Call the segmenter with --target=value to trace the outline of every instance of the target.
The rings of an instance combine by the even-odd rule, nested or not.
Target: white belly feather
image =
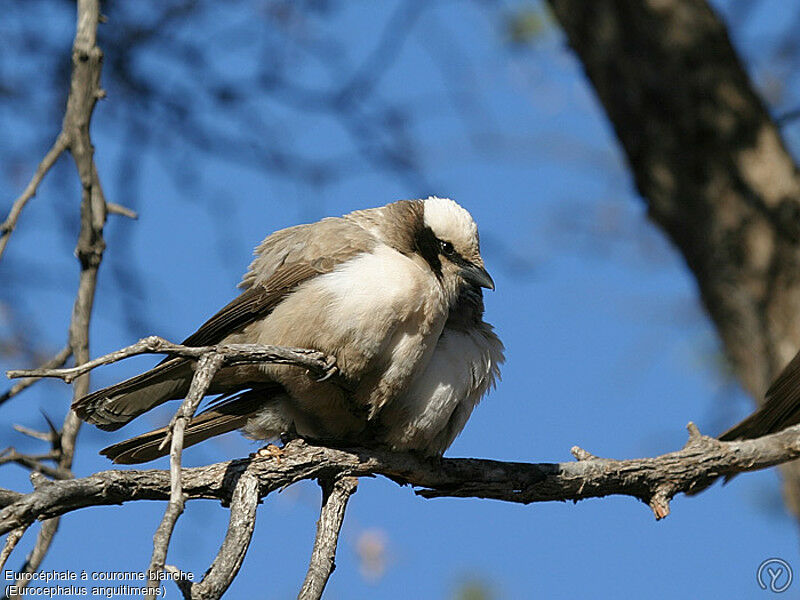
[[[449,447],[465,425],[474,407],[499,377],[499,366],[504,361],[503,346],[488,324],[483,323],[467,332],[446,328],[436,346],[432,357],[426,368],[413,380],[407,392],[386,407],[381,418],[388,430],[386,441],[397,450],[413,449],[427,453],[440,455]]]

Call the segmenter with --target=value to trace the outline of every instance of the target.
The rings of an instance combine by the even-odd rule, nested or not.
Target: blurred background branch
[[[104,3],[98,43],[104,49],[103,86],[110,98],[92,120],[92,137],[103,151],[94,159],[110,197],[139,223],[114,218],[102,232],[108,242],[93,340],[99,354],[151,333],[178,338],[226,300],[259,235],[288,225],[404,197],[451,194],[475,212],[500,292],[486,301],[512,357],[497,396],[482,406],[453,451],[474,455],[477,444],[506,460],[545,454],[563,446],[565,431],[606,455],[652,455],[676,446],[675,431],[690,417],[712,434],[740,418],[800,342],[796,265],[800,76],[800,5],[774,0],[680,0],[516,1],[348,3],[335,0],[167,0]],[[415,584],[460,598],[489,598],[504,588],[545,586],[540,573],[562,573],[560,543],[602,544],[611,535],[683,548],[663,552],[683,574],[704,563],[687,553],[678,524],[673,532],[628,532],[584,506],[586,519],[543,510],[530,518],[551,542],[548,555],[536,555],[537,569],[521,563],[533,550],[512,545],[521,517],[494,520],[491,532],[481,531],[481,513],[425,512],[403,503],[389,487],[358,494],[350,550],[346,523],[340,560],[358,563],[339,589],[388,597],[401,588],[392,565],[441,562],[441,569]],[[76,291],[71,254],[83,223],[67,192],[84,184],[65,160],[56,160],[21,216],[0,263],[0,354],[5,370],[68,361],[77,337],[65,345],[63,332]],[[0,124],[7,133],[0,147],[0,195],[6,215],[58,134],[70,86],[75,0],[32,0],[6,5],[0,25]],[[714,522],[729,514],[749,535],[797,552],[769,478],[747,477],[750,486],[714,499]],[[2,409],[6,427],[21,421],[28,431],[46,429],[39,409],[62,418],[69,403],[57,386],[44,381],[27,390],[8,386]],[[628,575],[671,572],[619,542],[619,560],[637,566]],[[187,524],[192,540],[181,557],[216,551],[217,535]],[[81,474],[104,468],[92,452],[109,439],[87,429]],[[292,551],[280,558],[253,543],[250,560],[306,561],[307,547]],[[12,433],[18,453],[42,458],[41,440]],[[196,456],[206,463],[244,450],[238,440]],[[599,559],[596,573],[586,575],[592,593],[613,568]],[[788,504],[796,510],[799,476],[787,467]],[[747,569],[754,558],[731,550],[723,562]],[[259,578],[244,569],[235,585],[243,596]],[[495,562],[491,539],[520,550]],[[82,560],[107,565],[108,553],[88,548]],[[706,582],[718,594],[721,579],[703,571],[691,579]],[[318,511],[308,491],[297,493],[295,505]],[[204,513],[181,520],[206,525],[219,517]],[[408,519],[386,522],[387,501]],[[293,531],[309,516],[298,514],[280,524]],[[741,520],[754,504],[770,517]],[[687,518],[685,526],[696,536],[705,520]],[[631,436],[609,435],[611,425],[636,433]],[[55,556],[63,562],[77,559],[62,548]],[[487,582],[477,564],[485,566],[496,580]],[[196,568],[206,568],[208,556],[196,556]],[[555,406],[545,398],[576,398]]]

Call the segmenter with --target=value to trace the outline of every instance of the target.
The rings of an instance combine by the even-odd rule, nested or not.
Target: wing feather
[[[189,346],[202,346],[220,343],[226,336],[269,314],[281,301],[289,293],[300,284],[318,275],[332,271],[339,265],[363,252],[371,250],[377,242],[374,236],[356,224],[340,218],[327,218],[317,223],[297,226],[279,231],[267,237],[257,249],[257,255],[240,285],[245,291],[214,315],[182,343]]]

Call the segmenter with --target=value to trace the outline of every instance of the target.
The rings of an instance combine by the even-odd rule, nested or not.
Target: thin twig
[[[24,435],[52,444],[56,441],[53,432],[42,432],[20,425],[16,424],[12,426],[14,430]],[[55,432],[57,437],[59,432]]]
[[[154,542],[152,555],[148,571],[148,588],[156,589],[160,586],[159,577],[164,568],[168,549],[175,523],[184,509],[185,498],[181,482],[181,456],[183,448],[185,427],[190,421],[207,391],[218,369],[222,366],[224,359],[222,355],[214,353],[204,354],[200,359],[192,380],[189,392],[176,413],[170,425],[171,444],[170,453],[170,499],[163,518],[153,537]]]
[[[13,462],[28,469],[48,476],[55,479],[68,479],[73,477],[72,473],[69,469],[65,469],[58,467],[52,467],[43,463],[42,460],[58,460],[60,457],[60,453],[56,452],[40,455],[29,455],[20,453],[12,448],[8,448],[0,457],[0,465]]]
[[[62,131],[57,137],[53,145],[39,164],[33,176],[20,196],[15,200],[5,221],[0,226],[0,259],[6,248],[11,235],[16,226],[22,211],[29,200],[34,197],[40,184],[46,175],[61,155],[69,147],[69,137]]]
[[[111,202],[107,202],[106,207],[109,214],[113,214],[123,216],[134,220],[138,219],[138,213],[135,211],[129,208],[119,204]]]
[[[37,381],[42,377],[28,377],[15,384],[0,396],[0,405],[1,405],[27,388]],[[60,351],[52,358],[40,366],[39,369],[54,369],[63,366],[72,354],[71,348],[67,346]]]
[[[44,521],[38,533],[34,547],[28,555],[18,574],[27,574],[35,572],[39,568],[51,545],[59,526],[59,518],[54,518]],[[32,580],[27,578],[18,576],[15,580],[15,585],[18,590],[27,587]],[[21,594],[12,595],[7,596],[8,600],[16,600],[21,597]]]
[[[89,328],[96,289],[98,269],[105,249],[103,232],[106,216],[105,200],[94,159],[94,149],[90,135],[90,123],[97,100],[105,95],[100,85],[102,52],[96,43],[100,11],[99,0],[78,0],[76,7],[76,31],[72,49],[72,67],[69,92],[61,132],[54,147],[52,162],[67,148],[71,152],[81,183],[81,223],[75,252],[80,264],[80,278],[69,327],[69,347],[77,366],[89,360]],[[65,418],[61,431],[61,436],[54,448],[59,452],[58,467],[62,472],[69,472],[72,466],[77,435],[82,422],[71,409]],[[22,570],[29,574],[37,570],[48,551],[60,523],[57,518],[45,522],[40,530],[36,543]],[[73,388],[73,400],[85,396],[89,390],[89,379],[87,375],[77,379]],[[0,254],[8,239],[7,230],[0,241]],[[25,579],[19,582],[19,587],[24,587],[31,580]],[[29,186],[34,192],[39,181]]]
[[[28,377],[50,377],[62,379],[67,383],[99,366],[113,363],[126,358],[143,354],[165,354],[197,359],[209,353],[220,355],[227,364],[245,362],[270,362],[280,364],[291,364],[305,368],[322,378],[330,377],[335,371],[335,366],[332,358],[316,350],[289,348],[276,346],[249,344],[229,344],[214,346],[193,347],[176,344],[157,336],[148,336],[129,346],[70,368],[53,369],[10,370],[6,373],[9,378]]]
[[[320,517],[317,523],[315,542],[306,576],[298,596],[298,600],[319,600],[330,576],[335,568],[335,555],[348,501],[357,488],[358,480],[354,477],[342,477],[333,479],[321,479],[319,483],[322,490],[322,501]]]

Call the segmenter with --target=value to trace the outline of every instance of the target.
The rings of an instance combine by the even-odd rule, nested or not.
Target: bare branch
[[[69,137],[62,131],[57,137],[53,145],[38,166],[34,175],[20,196],[15,200],[5,221],[0,226],[0,259],[5,250],[12,232],[15,228],[22,211],[29,200],[35,195],[38,188],[45,176],[61,155],[69,147]]]
[[[210,498],[230,502],[236,477],[252,464],[250,472],[259,479],[259,498],[301,480],[312,480],[337,475],[355,477],[379,475],[420,488],[416,493],[424,497],[468,497],[487,498],[525,504],[536,502],[578,500],[615,495],[627,495],[649,503],[657,493],[669,499],[680,493],[697,494],[721,477],[768,468],[800,457],[800,425],[754,440],[723,442],[704,436],[691,441],[681,450],[652,458],[621,460],[598,458],[566,463],[521,463],[476,459],[425,460],[415,455],[378,450],[326,448],[298,440],[287,443],[280,461],[267,457],[253,457],[182,470],[182,487],[187,499]],[[50,482],[0,510],[0,533],[85,507],[115,504],[137,500],[167,500],[170,496],[169,472],[161,470],[110,470],[79,479]]]
[[[19,453],[14,448],[8,448],[0,454],[0,465],[13,462],[33,471],[46,475],[55,479],[68,479],[73,477],[70,470],[57,467],[52,467],[43,463],[44,460],[58,460],[61,454],[57,452],[51,452],[47,454],[37,455],[31,455]]]
[[[688,268],[694,275],[704,307],[715,324],[731,366],[741,384],[760,404],[769,386],[800,345],[800,280],[795,275],[800,268],[797,246],[800,239],[800,169],[743,64],[724,23],[708,0],[664,0],[657,2],[621,2],[614,0],[547,0],[552,13],[562,27],[612,125],[651,220],[659,226],[681,252]],[[800,520],[800,462],[782,467],[787,484],[785,500]]]
[[[24,494],[11,490],[4,488],[0,488],[0,508],[10,505],[22,498]]]
[[[330,576],[335,568],[335,556],[339,535],[344,518],[348,501],[357,488],[358,480],[353,476],[333,479],[321,479],[319,483],[322,490],[322,503],[320,517],[317,523],[316,537],[307,574],[298,597],[299,600],[319,600]]]
[[[103,232],[106,216],[105,200],[94,160],[94,150],[90,135],[90,124],[96,101],[105,95],[100,85],[102,53],[96,42],[100,11],[99,0],[78,0],[76,8],[76,31],[72,49],[72,67],[69,92],[61,132],[54,147],[52,163],[62,151],[68,148],[76,166],[82,187],[81,202],[81,224],[75,253],[80,263],[80,277],[69,328],[69,348],[77,366],[89,360],[89,327],[96,289],[98,269],[105,249]],[[73,411],[69,411],[62,425],[60,439],[53,445],[59,454],[57,465],[60,471],[67,473],[71,470],[75,448],[75,443],[81,422]],[[57,518],[43,523],[36,543],[23,568],[23,572],[32,572],[38,569],[48,550],[59,525]],[[73,390],[73,400],[86,395],[89,390],[89,377],[84,375],[76,380]],[[9,239],[6,234],[0,244],[0,253]],[[19,583],[23,587],[30,580],[24,580]],[[34,192],[37,183],[29,188]]]
[[[27,388],[37,381],[42,377],[35,377],[31,376],[24,379],[14,385],[0,396],[0,405],[1,405]],[[53,358],[41,365],[40,370],[45,370],[58,368],[64,365],[72,353],[71,348],[67,346],[57,353]]]
[[[54,518],[43,522],[38,534],[34,547],[27,557],[19,573],[32,573],[37,571],[48,551],[59,526],[59,518]],[[32,580],[24,578],[18,578],[16,585],[17,589],[27,587]],[[19,594],[7,596],[8,600],[17,600],[21,596]]]
[[[26,527],[20,527],[9,532],[6,538],[2,551],[0,551],[0,570],[4,567],[7,560],[13,550],[27,529]]]
[[[157,589],[159,585],[159,576],[164,568],[168,549],[174,526],[184,509],[185,498],[183,493],[181,481],[181,457],[183,448],[185,427],[192,418],[212,382],[214,376],[224,361],[223,356],[212,352],[201,357],[191,383],[190,390],[170,423],[169,434],[165,440],[171,438],[170,459],[170,500],[162,520],[154,536],[154,547],[148,571],[148,588]]]
[[[53,444],[56,440],[52,431],[48,432],[42,432],[16,424],[13,427],[14,430],[24,435],[43,441]],[[56,437],[59,432],[55,432]]]
[[[256,511],[259,501],[259,480],[246,469],[241,475],[235,485],[230,506],[230,519],[225,538],[215,559],[200,583],[192,584],[179,579],[175,579],[185,596],[194,600],[207,600],[219,598],[224,594],[238,573],[251,541],[256,519]]]
[[[135,211],[129,208],[116,203],[110,202],[106,202],[106,208],[108,213],[123,216],[132,219],[138,219],[138,213]]]
[[[333,358],[314,350],[290,348],[275,346],[248,344],[230,344],[214,346],[194,347],[174,344],[158,336],[149,336],[127,347],[70,368],[56,369],[7,370],[8,378],[29,377],[49,377],[60,378],[67,383],[99,366],[109,364],[126,358],[143,354],[166,354],[198,359],[207,354],[214,353],[221,356],[225,363],[258,362],[269,362],[279,364],[291,364],[305,368],[323,378],[331,377],[336,371]]]

